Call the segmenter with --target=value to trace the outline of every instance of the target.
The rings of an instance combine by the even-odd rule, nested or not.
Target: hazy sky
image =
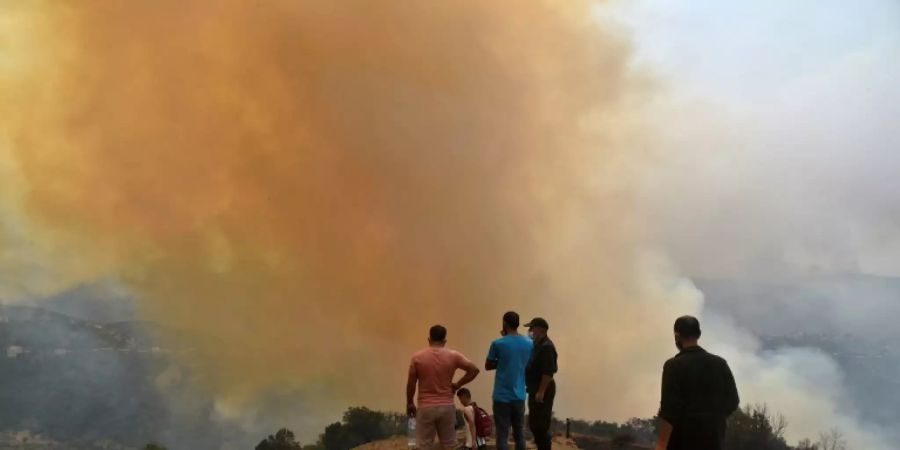
[[[663,129],[660,164],[647,179],[647,197],[654,234],[688,274],[712,276],[763,275],[788,269],[801,273],[829,271],[900,275],[900,162],[898,120],[900,116],[900,88],[895,80],[900,72],[900,3],[894,1],[684,2],[651,0],[616,4],[599,12],[624,22],[635,40],[637,64],[656,73],[669,92],[654,105],[656,125]]]

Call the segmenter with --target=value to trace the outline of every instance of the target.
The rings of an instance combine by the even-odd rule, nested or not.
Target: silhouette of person
[[[428,346],[414,354],[410,360],[406,393],[408,415],[416,418],[416,437],[418,449],[431,449],[436,435],[445,449],[452,449],[456,447],[457,437],[455,429],[456,421],[456,411],[454,401],[455,392],[473,380],[479,373],[477,366],[459,352],[446,347],[447,329],[440,325],[435,325],[429,329]],[[458,370],[462,370],[466,372],[457,382],[452,381]],[[417,404],[413,398],[418,389]]]
[[[487,355],[485,366],[487,370],[496,370],[493,394],[493,408],[495,424],[496,444],[498,450],[508,450],[508,440],[510,428],[512,427],[516,450],[525,450],[524,423],[526,393],[525,378],[525,369],[530,358],[533,345],[532,340],[519,334],[520,319],[517,313],[511,311],[504,314],[501,333],[502,337],[492,342]]]
[[[554,377],[558,369],[557,361],[558,355],[554,344],[547,334],[549,327],[548,323],[545,319],[538,317],[531,320],[525,327],[529,328],[529,333],[533,340],[534,345],[529,363],[526,370],[526,384],[528,393],[529,425],[538,450],[550,450],[552,446],[552,436],[550,429],[552,422],[552,415],[553,405],[556,393],[556,385]]]
[[[658,416],[661,420],[660,429],[656,450],[721,450],[728,416],[739,407],[739,396],[733,375],[726,361],[722,358],[707,352],[697,344],[701,335],[700,324],[697,318],[690,316],[682,316],[675,321],[674,328],[675,344],[679,351],[677,355],[667,361],[663,367],[661,400]]]

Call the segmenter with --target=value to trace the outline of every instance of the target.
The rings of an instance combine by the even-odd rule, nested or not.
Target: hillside
[[[900,316],[900,278],[850,274],[771,279],[694,279],[697,288],[703,292],[705,299],[704,306],[707,310],[733,318],[738,323],[759,335],[781,335],[799,333],[837,335],[847,334],[878,339],[900,338],[900,331],[895,327],[891,318]],[[771,314],[776,309],[779,314]]]
[[[173,363],[168,356],[179,350],[164,347],[158,341],[159,327],[142,322],[99,323],[36,307],[0,305],[0,444],[0,448],[17,448],[27,439],[31,448],[135,448],[152,441],[185,443],[171,448],[215,448],[228,437],[222,429],[208,420],[211,402],[189,390],[185,380],[167,378],[168,386],[165,392],[159,389],[161,375],[172,371]],[[196,403],[191,409],[178,407],[188,398]]]
[[[814,347],[832,356],[843,371],[849,399],[863,420],[883,427],[894,442],[900,442],[900,433],[894,424],[900,412],[900,330],[895,323],[900,311],[900,278],[845,274],[788,278],[777,280],[696,280],[696,285],[704,294],[706,311],[733,318],[736,323],[760,336],[765,350],[787,347]]]

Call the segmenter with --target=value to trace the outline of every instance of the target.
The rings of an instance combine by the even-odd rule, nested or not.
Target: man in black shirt
[[[526,384],[528,393],[529,409],[529,426],[532,432],[538,450],[550,450],[552,445],[552,436],[550,431],[553,403],[556,392],[556,386],[553,377],[557,370],[557,352],[553,343],[546,334],[549,328],[547,321],[542,318],[535,318],[526,325],[534,342],[531,356],[526,371]]]
[[[665,363],[663,371],[661,403],[658,415],[661,420],[659,439],[655,450],[721,450],[722,441],[724,437],[727,417],[739,407],[739,398],[734,378],[726,361],[720,357],[706,352],[697,342],[701,334],[699,321],[693,316],[681,316],[674,324],[675,343],[680,352]]]

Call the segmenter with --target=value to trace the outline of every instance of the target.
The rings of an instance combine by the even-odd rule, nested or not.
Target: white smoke
[[[695,278],[722,278],[742,283],[845,274],[900,275],[900,185],[895,174],[900,164],[900,129],[893,124],[900,115],[900,92],[892,75],[900,72],[896,55],[900,49],[900,11],[896,2],[877,0],[850,4],[843,2],[742,3],[692,4],[646,0],[601,11],[631,25],[640,61],[668,79],[669,94],[651,105],[663,135],[658,143],[663,150],[657,164],[645,171],[642,205],[649,239],[673,259],[674,272]],[[704,309],[704,346],[728,359],[737,376],[743,401],[768,404],[770,410],[786,415],[788,439],[813,438],[831,426],[842,430],[852,449],[891,449],[885,430],[861,420],[860,409],[848,395],[843,371],[832,356],[811,348],[764,350],[749,325]],[[895,312],[898,306],[894,291],[827,281],[814,283],[810,296],[789,304],[750,291],[737,301],[754,303],[734,307],[770,317],[782,334],[793,332],[778,316],[806,317],[824,332],[896,337]]]

